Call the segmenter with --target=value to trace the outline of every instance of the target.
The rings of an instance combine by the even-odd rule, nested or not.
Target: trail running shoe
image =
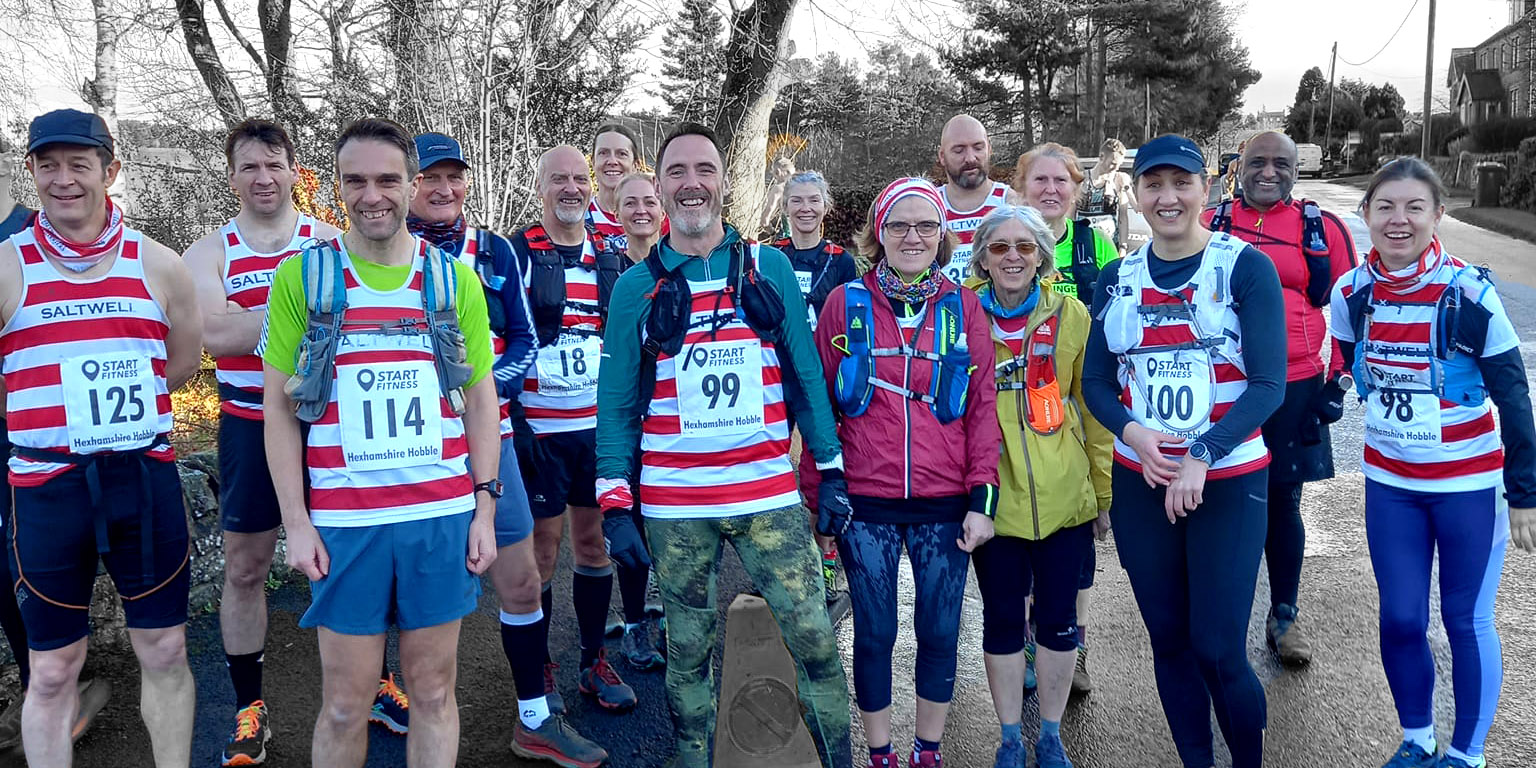
[[[1092,681],[1087,666],[1088,651],[1086,646],[1078,645],[1075,666],[1071,682],[1071,693],[1079,695],[1090,693],[1092,687]]]
[[[1440,757],[1440,761],[1436,764],[1436,768],[1485,768],[1486,763],[1482,766],[1477,766],[1454,757],[1448,753]]]
[[[1022,741],[1004,741],[996,751],[994,768],[1025,768],[1025,748]]]
[[[625,621],[617,606],[610,609],[605,629],[605,638],[610,639],[615,639],[620,637],[624,634],[625,626]]]
[[[226,767],[260,765],[264,763],[266,755],[266,744],[271,735],[268,725],[268,716],[267,709],[263,701],[257,701],[241,709],[236,714],[234,730],[223,752],[222,765]]]
[[[1295,626],[1297,610],[1294,606],[1278,605],[1272,611],[1266,622],[1266,637],[1267,645],[1283,665],[1294,667],[1308,665],[1311,660],[1312,653],[1310,644]]]
[[[519,719],[515,726],[511,747],[512,753],[525,758],[549,761],[568,768],[596,768],[608,758],[608,753],[601,747],[581,735],[565,721],[562,715],[552,714],[536,729],[529,730]]]
[[[630,666],[639,671],[647,671],[665,666],[666,661],[658,646],[658,633],[654,620],[648,616],[635,626],[626,629],[621,644],[621,653]]]
[[[585,695],[592,697],[601,708],[611,711],[623,711],[631,709],[636,706],[638,699],[633,689],[624,682],[606,659],[606,650],[602,649],[592,666],[582,670],[579,679],[579,691]]]
[[[911,754],[909,761],[909,768],[941,768],[943,761],[941,753],[936,750],[928,750],[918,751],[914,750]]]
[[[394,673],[390,673],[388,677],[381,679],[379,687],[369,718],[369,722],[380,724],[395,734],[406,735],[409,729],[409,701],[406,692],[396,683]]]
[[[645,601],[645,611],[652,616],[659,617],[663,616],[664,610],[660,594],[659,587],[656,580],[656,574],[654,568],[649,573],[648,577]]]
[[[1073,765],[1065,752],[1064,747],[1058,735],[1046,735],[1042,734],[1035,745],[1036,762],[1037,768],[1073,768]]]
[[[889,753],[873,754],[869,756],[869,768],[899,768],[899,760],[898,755],[894,752]]]
[[[824,589],[827,602],[831,603],[839,591],[837,585],[837,561],[836,557],[828,558],[823,555],[822,562],[822,569],[824,581]]]
[[[77,741],[89,730],[96,716],[105,708],[111,697],[111,684],[106,680],[99,677],[89,680],[81,681],[78,685],[79,709],[71,734],[72,741]]]
[[[1025,645],[1024,651],[1026,664],[1024,678],[1024,687],[1026,691],[1032,691],[1036,689],[1037,685],[1037,679],[1035,666],[1036,646],[1032,641]]]
[[[8,750],[21,745],[21,723],[22,699],[18,698],[12,701],[10,705],[0,717],[0,751]]]
[[[1405,740],[1398,748],[1390,759],[1381,768],[1435,768],[1441,764],[1434,753],[1427,752],[1416,744]]]
[[[558,689],[555,672],[560,666],[553,662],[546,662],[544,669],[546,703],[551,714],[563,715],[565,711],[563,699]]]

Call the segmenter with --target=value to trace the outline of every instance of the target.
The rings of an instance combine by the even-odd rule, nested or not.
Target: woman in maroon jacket
[[[987,316],[974,293],[951,282],[941,271],[953,249],[938,191],[926,180],[907,178],[891,183],[875,201],[857,243],[862,253],[876,265],[867,275],[834,289],[826,301],[815,336],[837,412],[852,519],[834,522],[853,601],[855,689],[874,768],[898,767],[890,725],[892,651],[897,633],[898,558],[905,545],[916,585],[915,605],[917,725],[909,766],[928,768],[941,765],[940,744],[954,683],[959,624],[969,553],[993,535],[1001,441],[993,379],[994,353]],[[816,472],[801,474],[809,502],[815,504]]]

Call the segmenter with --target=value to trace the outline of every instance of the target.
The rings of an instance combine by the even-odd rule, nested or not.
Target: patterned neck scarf
[[[1373,247],[1366,259],[1366,264],[1374,280],[1389,292],[1400,294],[1410,293],[1422,287],[1445,262],[1446,256],[1439,240],[1435,237],[1414,264],[1405,269],[1394,271],[1384,263],[1378,251]]]
[[[48,219],[46,212],[39,211],[34,224],[34,236],[44,249],[66,268],[77,273],[88,270],[116,251],[120,244],[124,233],[123,213],[108,196],[105,202],[108,221],[102,232],[91,242],[75,242],[65,237],[56,230]]]
[[[1029,293],[1018,306],[1011,308],[1004,307],[998,300],[992,283],[988,282],[979,287],[976,292],[983,308],[992,316],[1005,319],[1015,319],[1029,315],[1038,304],[1040,293],[1039,280],[1032,281]]]
[[[883,258],[875,267],[877,284],[883,293],[890,298],[897,299],[911,305],[919,305],[937,295],[943,286],[943,273],[932,266],[910,284],[906,283],[888,264]]]
[[[412,214],[408,214],[406,223],[409,231],[413,234],[426,240],[433,245],[446,250],[454,250],[462,243],[467,227],[465,217],[461,215],[451,222],[433,222],[422,219]]]

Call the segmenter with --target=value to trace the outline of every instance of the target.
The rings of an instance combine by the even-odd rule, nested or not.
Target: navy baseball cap
[[[103,118],[95,114],[72,109],[60,109],[35,117],[30,124],[27,153],[32,154],[42,147],[51,144],[64,144],[105,148],[110,152],[114,152],[114,141]]]
[[[454,161],[467,168],[471,166],[464,160],[460,143],[454,139],[442,133],[424,133],[414,138],[419,160],[419,167],[424,170],[439,162],[446,161]]]
[[[1190,173],[1202,173],[1206,171],[1205,159],[1199,147],[1190,139],[1174,134],[1167,134],[1151,140],[1138,148],[1133,168],[1133,176],[1137,177],[1154,168],[1164,166],[1172,166]]]

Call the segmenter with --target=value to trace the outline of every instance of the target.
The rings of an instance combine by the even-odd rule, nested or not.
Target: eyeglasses
[[[884,232],[889,236],[895,238],[903,238],[914,228],[920,236],[926,238],[933,237],[939,233],[942,223],[935,221],[926,221],[915,223],[900,221],[888,221],[883,226]]]
[[[1016,251],[1022,256],[1031,256],[1039,249],[1037,243],[1029,241],[1019,241],[1014,243],[1000,242],[991,242],[986,245],[987,252],[993,256],[1003,256],[1011,250]]]

